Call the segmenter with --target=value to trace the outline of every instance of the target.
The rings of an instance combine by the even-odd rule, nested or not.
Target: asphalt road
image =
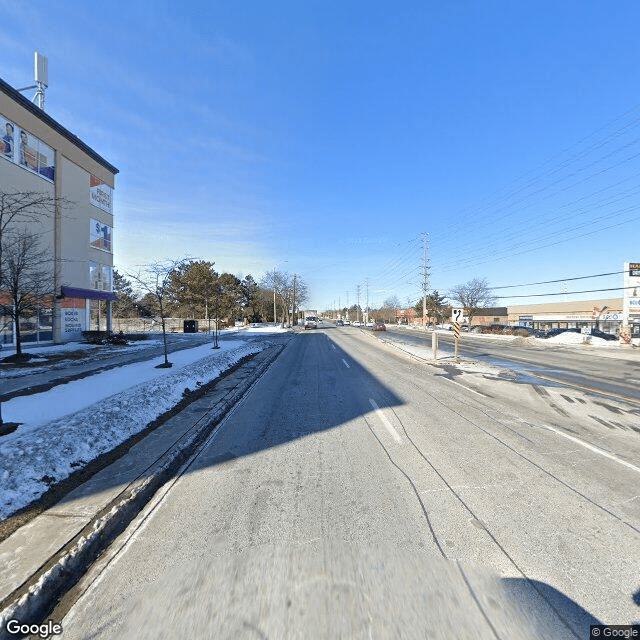
[[[578,348],[545,341],[531,341],[523,339],[508,342],[488,336],[479,336],[462,332],[460,351],[461,356],[519,370],[528,375],[540,376],[557,381],[620,395],[640,401],[640,356],[634,351],[621,349]],[[388,333],[412,344],[431,349],[431,332],[423,332],[401,327],[389,326]],[[454,341],[452,332],[438,332],[439,355],[453,355]],[[622,357],[610,357],[617,353]]]
[[[416,363],[376,341],[372,335],[346,328],[300,333],[218,429],[181,476],[168,484],[79,584],[62,622],[65,638],[516,638],[588,638],[589,623],[627,624],[639,619],[640,496],[637,491],[640,469],[627,459],[640,459],[638,433],[580,420],[561,412],[544,423],[528,401],[538,393],[521,384],[483,380],[485,394],[443,374],[442,369]],[[500,400],[487,396],[512,384]]]

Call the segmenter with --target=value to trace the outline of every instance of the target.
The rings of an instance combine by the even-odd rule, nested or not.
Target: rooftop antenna
[[[33,89],[37,89],[32,101],[42,110],[44,110],[45,94],[45,90],[48,86],[48,58],[36,51],[34,57],[34,76],[35,84],[17,90],[21,92]]]

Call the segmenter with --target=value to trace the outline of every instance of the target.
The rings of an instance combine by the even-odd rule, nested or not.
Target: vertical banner
[[[95,206],[110,214],[113,214],[113,189],[98,178],[90,174],[89,197],[90,203]]]

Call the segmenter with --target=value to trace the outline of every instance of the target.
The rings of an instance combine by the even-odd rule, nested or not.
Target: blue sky
[[[217,269],[259,278],[275,267],[300,274],[309,284],[310,306],[322,309],[355,302],[358,284],[364,306],[367,288],[372,307],[395,293],[403,303],[420,297],[422,233],[429,233],[430,285],[441,292],[475,277],[486,277],[492,286],[516,285],[620,271],[624,261],[640,261],[640,84],[639,4],[634,0],[578,0],[526,2],[487,0],[372,2],[90,2],[0,0],[0,76],[15,87],[31,84],[34,49],[50,58],[46,111],[120,169],[114,194],[115,264],[121,270],[158,259],[188,256],[214,261]],[[502,304],[564,300],[564,296],[515,297],[622,286],[622,275],[496,290]],[[616,291],[568,296],[575,299],[621,296]]]

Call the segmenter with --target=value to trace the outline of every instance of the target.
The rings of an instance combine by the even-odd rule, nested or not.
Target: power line
[[[625,273],[624,269],[623,271],[614,272],[575,277],[567,278],[563,278],[556,280],[522,284],[514,285],[506,285],[502,286],[488,287],[493,290],[502,289],[522,287],[539,285],[570,281],[615,275],[619,275]]]
[[[497,299],[525,298],[534,297],[541,297],[563,295],[569,295],[598,292],[621,291],[640,288],[636,286],[631,286],[629,287],[622,287],[592,290],[579,291],[546,293],[538,294],[517,295],[505,296],[493,296]]]

